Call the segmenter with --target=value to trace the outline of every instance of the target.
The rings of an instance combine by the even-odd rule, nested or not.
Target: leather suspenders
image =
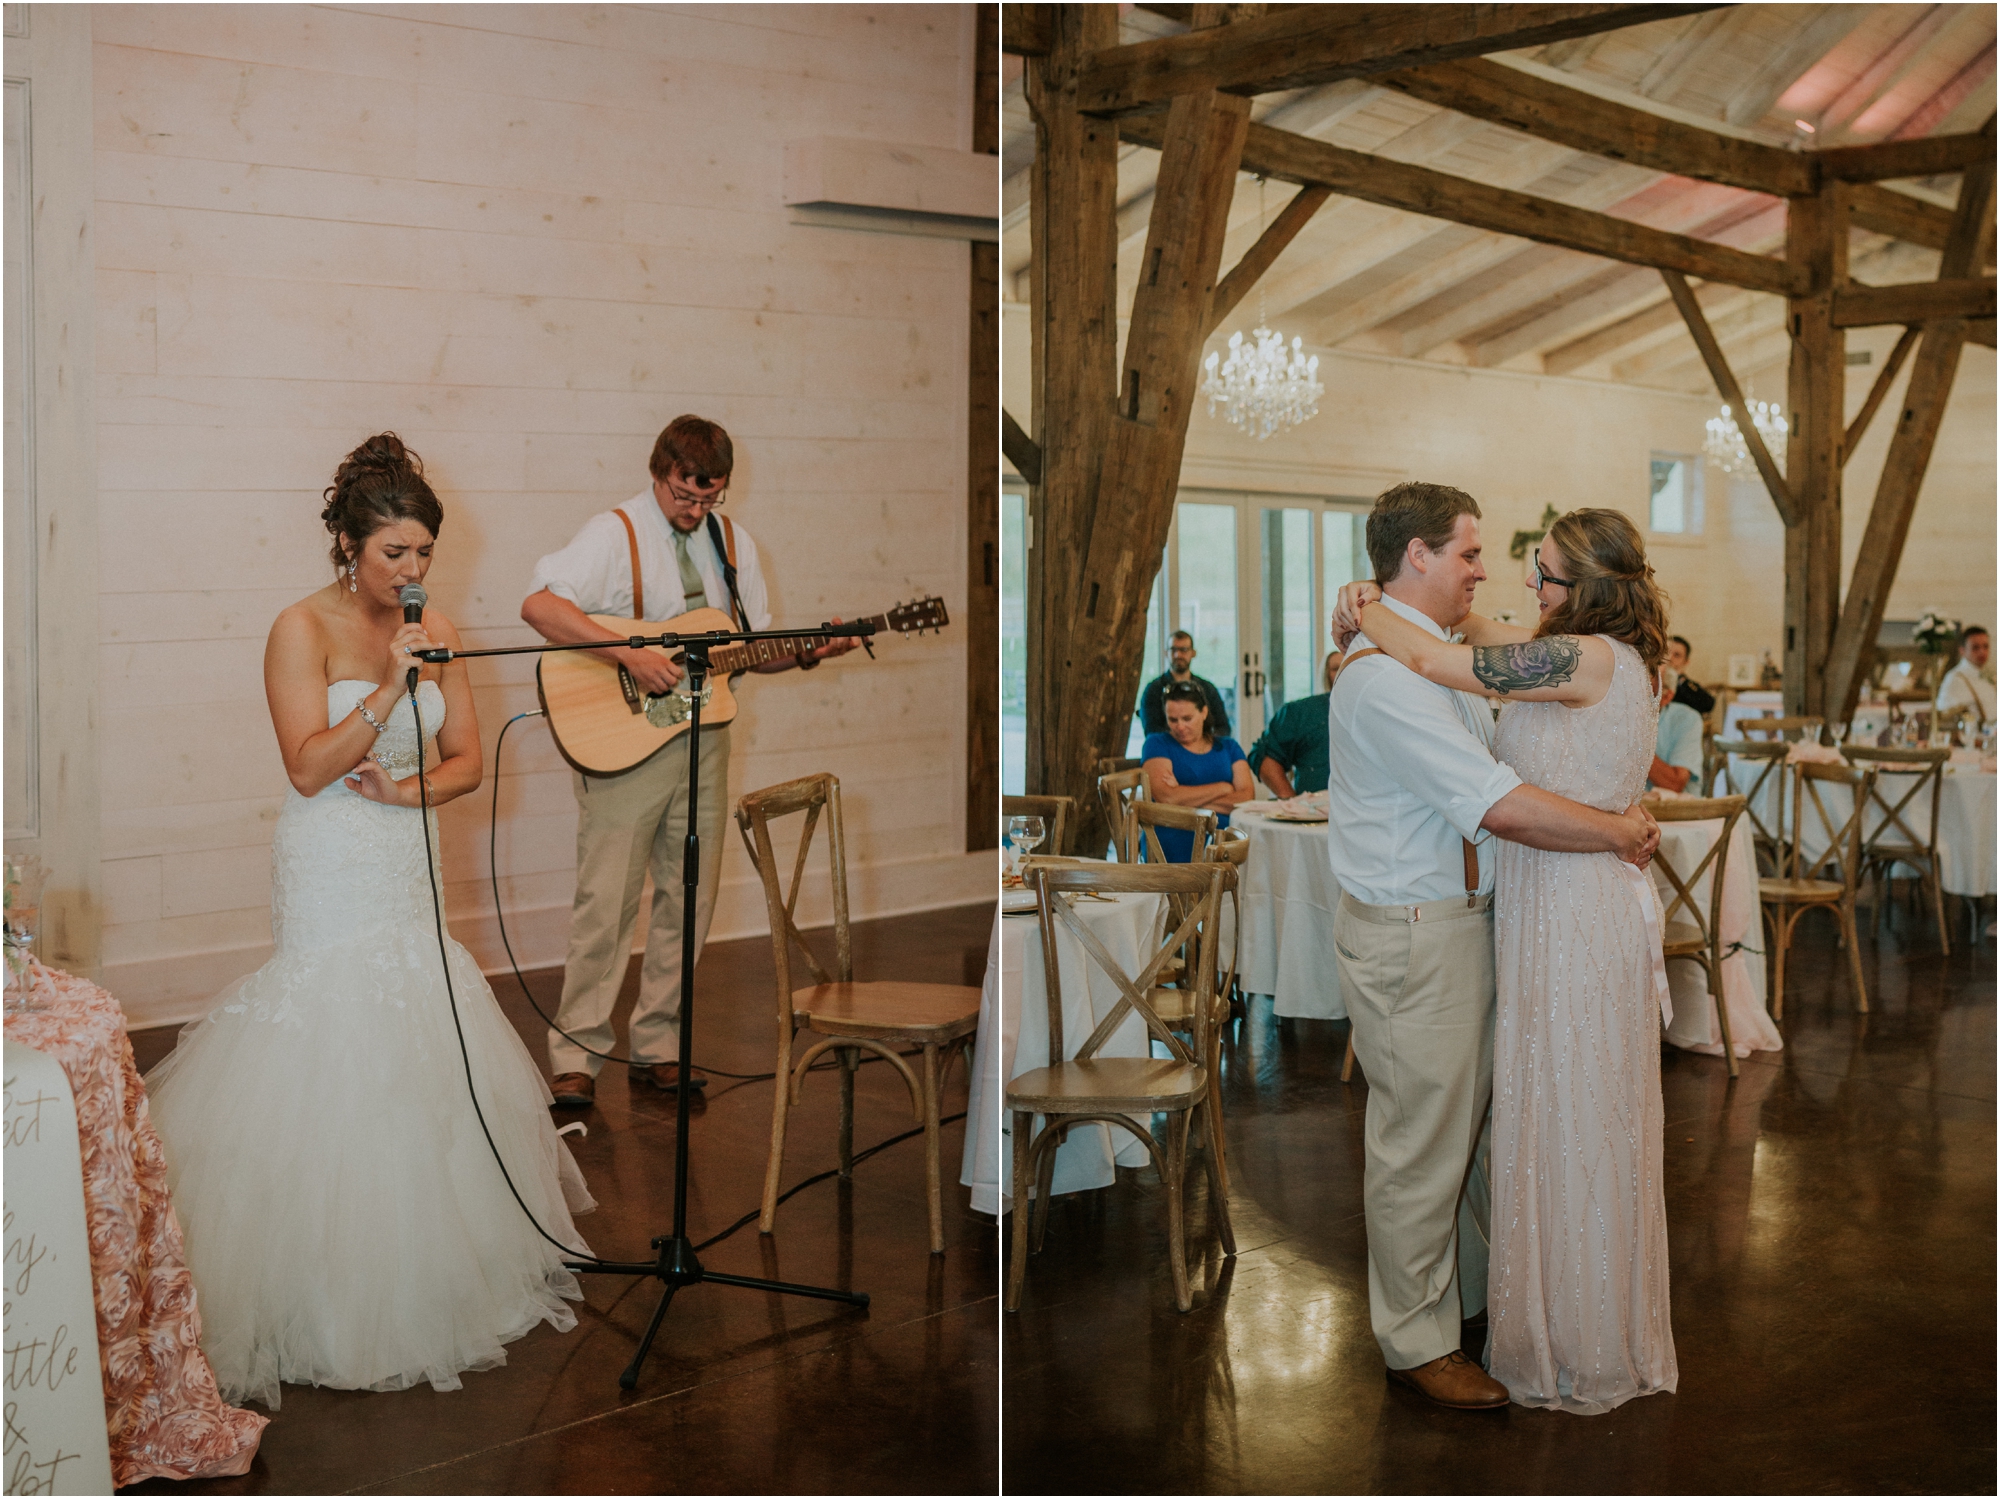
[[[628,537],[633,593],[633,617],[642,620],[646,618],[643,600],[643,586],[639,552],[634,525],[629,515],[623,509],[615,511],[624,525]]]
[[[709,538],[723,558],[723,572],[728,593],[739,626],[748,629],[747,616],[743,608],[738,590],[736,550],[733,525],[726,516],[719,517],[711,510],[707,521]],[[642,572],[635,527],[629,514],[621,508],[615,511],[627,532],[633,590],[633,618],[645,619]]]
[[[1464,882],[1468,908],[1476,906],[1478,897],[1479,873],[1477,850],[1472,841],[1461,838]],[[1342,669],[1353,662],[1369,656],[1387,654],[1380,647],[1371,647],[1343,657]]]

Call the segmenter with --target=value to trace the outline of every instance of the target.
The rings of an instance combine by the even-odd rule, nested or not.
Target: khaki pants
[[[615,1052],[611,1015],[627,970],[632,933],[645,874],[650,866],[654,890],[637,1006],[632,1017],[628,1055],[638,1064],[678,1061],[684,892],[682,866],[688,812],[686,736],[681,737],[636,769],[614,777],[574,775],[574,788],[579,808],[577,881],[558,1027],[597,1052]],[[699,779],[701,864],[694,939],[698,956],[712,918],[723,848],[728,797],[729,725],[703,729]],[[554,1073],[598,1072],[604,1062],[551,1029],[548,1054]]]
[[[1409,907],[1371,907],[1342,897],[1334,926],[1342,993],[1348,1006],[1355,1049],[1367,1081],[1364,1188],[1372,1327],[1390,1368],[1412,1368],[1460,1348],[1460,1320],[1485,1309],[1490,1191],[1487,1172],[1496,990],[1490,898],[1469,909],[1462,898]]]

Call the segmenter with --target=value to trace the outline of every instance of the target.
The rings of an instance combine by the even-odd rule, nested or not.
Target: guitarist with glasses
[[[579,809],[577,880],[561,1004],[548,1042],[556,1105],[588,1107],[601,1061],[560,1033],[565,1031],[598,1052],[613,1050],[612,1009],[625,974],[642,884],[650,864],[654,891],[638,1001],[629,1027],[633,1078],[667,1091],[705,1088],[706,1078],[678,1057],[682,928],[681,862],[688,815],[686,754],[675,747],[613,775],[574,773],[573,786]],[[758,549],[748,533],[720,514],[733,464],[733,444],[721,425],[683,414],[661,431],[650,457],[651,486],[620,507],[591,517],[565,548],[540,559],[521,617],[553,645],[606,638],[611,633],[590,614],[658,621],[704,608],[726,611],[740,628],[768,630],[770,616]],[[729,724],[710,725],[705,715],[701,749],[701,841],[711,852],[697,892],[697,953],[711,924],[728,802]],[[683,670],[661,650],[618,647],[588,653],[622,669],[629,688],[649,699],[673,693]],[[857,644],[845,638],[754,666],[761,673],[811,668]]]

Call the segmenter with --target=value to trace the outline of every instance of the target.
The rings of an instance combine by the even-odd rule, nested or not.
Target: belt
[[[1432,923],[1490,914],[1493,898],[1490,893],[1466,899],[1456,897],[1409,905],[1377,906],[1363,903],[1343,892],[1339,909],[1358,919],[1378,925]]]

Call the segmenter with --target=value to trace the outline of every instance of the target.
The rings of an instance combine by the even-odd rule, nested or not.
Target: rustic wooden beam
[[[1948,318],[1925,326],[1850,581],[1825,673],[1827,717],[1849,720],[1868,670],[1919,493],[1967,337],[1968,323]],[[1965,277],[1979,257],[1994,195],[1994,162],[1990,156],[1966,169],[1951,236],[1941,259],[1940,279]]]
[[[1663,279],[1719,391],[1731,409],[1751,455],[1782,520],[1789,527],[1797,524],[1797,509],[1791,491],[1757,429],[1739,384],[1730,368],[1695,295],[1681,275],[1670,269],[1661,269]]]
[[[1245,95],[1307,87],[1431,62],[1528,47],[1715,8],[1714,4],[1584,5],[1439,3],[1356,6],[1306,5],[1236,23],[1217,36],[1198,31],[1108,49],[1087,61],[1080,87],[1081,108],[1110,116],[1155,111],[1177,96],[1211,89]]]
[[[1000,724],[999,637],[999,283],[998,244],[970,243],[968,354],[966,648],[965,847],[967,853],[999,846],[999,728]],[[999,5],[982,2],[975,10],[973,150],[996,158],[999,147],[998,74]]]
[[[1832,322],[1833,296],[1849,279],[1849,185],[1830,180],[1813,196],[1791,199],[1787,219],[1787,257],[1808,274],[1808,289],[1787,300],[1785,325],[1789,334],[1787,478],[1793,501],[1791,523],[1786,531],[1783,661],[1786,713],[1822,714],[1825,668],[1837,624],[1841,576],[1842,474],[1840,461],[1846,386],[1845,333]]]
[[[1064,643],[1071,626],[1080,568],[1097,508],[1100,466],[1117,383],[1116,220],[1118,142],[1115,127],[1076,110],[1075,77],[1081,58],[1116,41],[1117,13],[1109,4],[1051,7],[1049,52],[1026,60],[1023,83],[1038,135],[1030,175],[1031,430],[1042,465],[1030,508],[1032,533],[1028,554],[1028,629],[1026,783],[1029,792],[1064,791],[1060,716]],[[1094,795],[1078,803],[1094,807]]]
[[[1856,185],[1849,194],[1850,220],[1854,227],[1934,249],[1942,249],[1949,234],[1952,218],[1951,210],[1890,189],[1872,185]]]
[[[1991,276],[1954,279],[1876,287],[1853,284],[1834,293],[1833,315],[1836,326],[1849,327],[1920,323],[1947,318],[1994,317],[1996,282]]]
[[[1205,333],[1214,331],[1332,194],[1331,188],[1307,186],[1301,188],[1217,286],[1213,295]]]
[[[1049,55],[1053,32],[1052,16],[1053,6],[1045,3],[1015,3],[1011,1],[1002,7],[1002,51],[1009,54],[1039,57]]]
[[[1818,179],[1811,157],[1686,124],[1481,58],[1432,64],[1382,75],[1374,82],[1429,103],[1593,154],[1648,168],[1778,196],[1814,192]]]
[[[1994,159],[1995,137],[1990,126],[1975,132],[1831,148],[1810,154],[1825,177],[1860,183],[1961,172],[1981,161]]]
[[[1785,262],[1408,164],[1341,147],[1252,123],[1243,148],[1243,169],[1294,183],[1328,187],[1336,193],[1411,212],[1635,264],[1673,269],[1699,278],[1784,295],[1802,286],[1804,271]],[[1122,120],[1119,136],[1135,143],[1158,146],[1162,133],[1156,117]]]
[[[1995,347],[1995,319],[1991,318],[1967,320],[1967,341],[1985,346],[1990,349]]]
[[[1043,458],[1039,446],[1027,435],[1010,412],[1002,408],[1001,415],[1001,439],[1002,451],[1018,472],[1031,486],[1040,485]]]
[[[1913,325],[1905,329],[1876,378],[1860,410],[1847,428],[1842,444],[1840,461],[1843,468],[1857,448],[1869,424],[1888,392],[1889,388],[1920,336],[1921,325]]]

